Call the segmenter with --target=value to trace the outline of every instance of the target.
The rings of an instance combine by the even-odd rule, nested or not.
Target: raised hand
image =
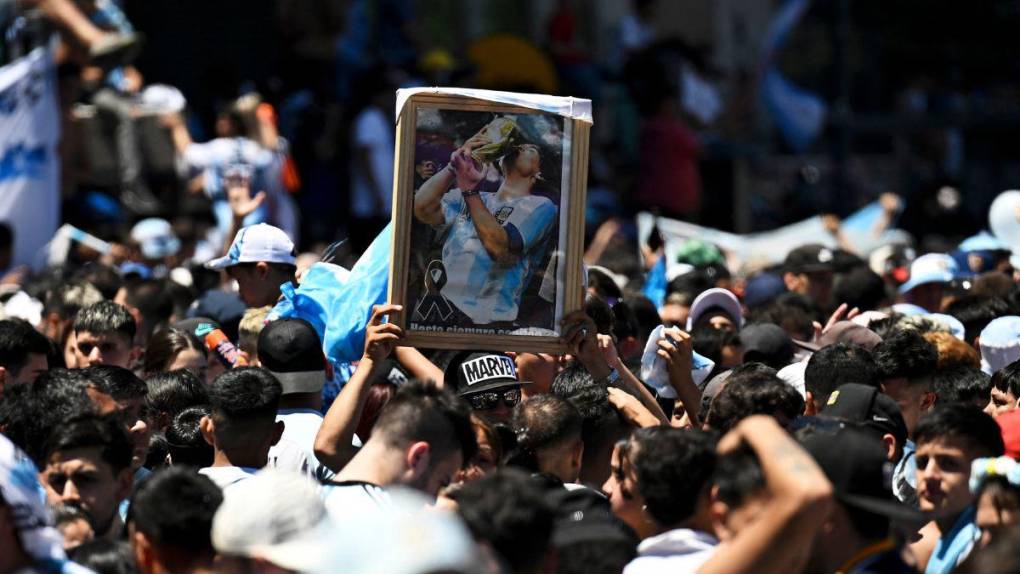
[[[393,313],[398,313],[404,309],[401,305],[386,304],[373,306],[373,313],[366,330],[365,348],[363,358],[378,363],[384,360],[390,355],[397,344],[404,335],[402,329],[395,324],[387,322],[383,323],[383,317]]]

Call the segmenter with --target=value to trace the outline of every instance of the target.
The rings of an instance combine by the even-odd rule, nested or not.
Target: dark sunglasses
[[[519,388],[509,388],[511,389],[489,391],[479,393],[466,397],[473,410],[488,410],[496,407],[501,400],[507,408],[512,408],[520,402],[521,398],[521,393]]]

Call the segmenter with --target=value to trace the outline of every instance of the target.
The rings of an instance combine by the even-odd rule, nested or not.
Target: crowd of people
[[[359,361],[340,361],[323,351],[324,325],[297,309],[285,314],[271,308],[325,262],[302,261],[284,230],[265,224],[243,225],[247,202],[228,202],[235,236],[204,268],[212,282],[170,255],[148,258],[169,236],[139,233],[120,246],[128,264],[67,264],[8,283],[0,334],[0,571],[191,572],[808,572],[1015,572],[1020,479],[1020,295],[1006,249],[912,255],[886,249],[867,261],[848,249],[799,245],[779,265],[732,275],[718,249],[697,239],[680,254],[686,272],[671,279],[659,301],[650,299],[611,267],[619,253],[610,248],[588,271],[584,307],[565,315],[559,328],[563,354],[478,350],[442,351],[401,345],[405,332],[388,318],[404,310],[396,304],[375,305],[368,322],[348,335],[364,345]],[[666,254],[646,248],[651,266]]]

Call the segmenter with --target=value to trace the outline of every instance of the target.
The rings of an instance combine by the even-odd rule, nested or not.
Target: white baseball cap
[[[148,218],[140,221],[134,225],[130,233],[131,240],[138,244],[143,257],[147,259],[159,259],[179,253],[181,243],[174,232],[171,225],[167,220],[160,218]]]
[[[722,288],[710,288],[697,296],[691,305],[686,327],[686,332],[691,332],[694,326],[705,312],[714,307],[720,308],[731,318],[737,330],[741,329],[744,324],[742,307],[736,296],[731,292]]]
[[[242,263],[266,262],[270,263],[295,264],[296,256],[294,243],[285,232],[278,228],[264,223],[260,223],[239,229],[226,255],[206,263],[205,267],[209,269],[224,269]]]
[[[986,374],[992,374],[1015,361],[1020,359],[1020,316],[1004,316],[993,320],[980,332],[980,340],[981,368]]]
[[[899,287],[899,293],[903,295],[921,284],[936,283],[947,283],[953,280],[957,271],[957,264],[950,255],[939,253],[929,253],[921,256],[914,260],[910,267],[910,275],[909,280]]]
[[[224,499],[214,516],[211,535],[213,545],[220,554],[262,559],[287,570],[303,572],[318,570],[322,565],[325,553],[330,546],[332,525],[316,484],[306,476],[297,472],[268,468],[260,471],[253,477],[235,484],[224,492]]]

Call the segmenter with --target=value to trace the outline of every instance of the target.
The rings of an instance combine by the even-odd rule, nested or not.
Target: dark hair
[[[512,425],[517,441],[515,452],[510,455],[507,464],[520,467],[533,472],[543,472],[536,457],[539,452],[582,440],[582,419],[576,408],[566,400],[553,395],[545,394],[532,397],[518,404],[513,411]]]
[[[205,439],[200,428],[200,422],[203,417],[211,415],[211,410],[208,405],[199,405],[187,408],[176,414],[165,432],[168,452],[172,466],[188,466],[198,468],[210,466],[214,458],[214,449]]]
[[[209,403],[209,393],[204,384],[192,373],[184,368],[171,371],[158,373],[147,379],[148,392],[146,398],[147,407],[155,414],[166,414],[168,419],[172,419],[186,408]]]
[[[587,274],[588,280],[587,288],[594,290],[596,295],[603,300],[616,299],[620,299],[623,295],[620,288],[611,277],[599,269],[589,269]]]
[[[620,340],[632,337],[643,342],[647,339],[640,339],[641,331],[637,317],[627,302],[619,299],[612,307],[614,319],[613,328],[613,334]]]
[[[912,330],[901,330],[893,333],[877,345],[873,352],[875,361],[878,367],[880,377],[884,380],[896,378],[905,378],[912,382],[933,375],[937,368],[938,356],[937,348],[924,339],[922,335]]]
[[[1015,552],[1020,543],[1020,526],[1015,525],[1008,528],[994,538],[988,546],[975,552],[973,562],[974,566],[972,571],[984,574],[1013,574],[1020,571],[1020,553]]]
[[[1014,396],[1020,398],[1020,359],[1007,365],[994,373],[991,378],[991,385],[996,389],[1005,393],[1010,393]]]
[[[726,346],[741,345],[741,341],[737,332],[725,329],[717,329],[708,325],[702,325],[694,328],[691,334],[694,351],[703,356],[710,359],[717,365],[721,364],[723,350]]]
[[[719,456],[712,479],[712,483],[717,489],[717,498],[726,504],[732,509],[738,508],[756,495],[764,491],[766,484],[760,462],[754,452],[744,444],[736,450]]]
[[[978,407],[970,405],[948,405],[938,406],[920,419],[913,433],[913,440],[918,445],[949,437],[956,438],[965,441],[978,452],[979,457],[1001,456],[1005,450],[1000,428],[993,418]]]
[[[132,443],[125,430],[114,418],[88,415],[72,419],[54,429],[46,443],[44,460],[49,460],[53,454],[83,448],[98,448],[103,461],[110,465],[114,475],[130,467],[133,449]]]
[[[467,483],[456,491],[455,497],[461,517],[475,538],[489,543],[504,561],[511,572],[526,572],[540,564],[550,547],[554,521],[554,512],[541,487],[524,473],[511,469],[504,469]]]
[[[810,340],[813,333],[813,323],[817,314],[809,300],[805,297],[795,293],[784,293],[771,303],[762,307],[757,308],[748,318],[748,323],[771,323],[780,326],[795,339],[802,340]]]
[[[685,430],[669,427],[660,426],[640,429],[635,432],[621,456],[628,458],[635,472],[637,490],[645,501],[647,511],[661,527],[672,527],[691,517],[695,510],[698,499],[705,494],[716,465],[715,440],[711,434],[695,430]]]
[[[756,375],[735,377],[731,375],[725,387],[716,395],[711,404],[706,420],[708,427],[720,433],[725,433],[732,429],[740,420],[755,414],[764,414],[772,416],[783,415],[787,420],[787,424],[804,412],[804,399],[794,388],[774,375]]]
[[[97,538],[81,544],[70,551],[69,558],[76,563],[89,569],[97,574],[133,574],[137,572],[135,560],[131,544],[121,540],[113,541]]]
[[[0,365],[6,369],[10,377],[16,377],[27,360],[30,353],[43,355],[48,357],[50,349],[50,343],[48,339],[25,321],[20,319],[9,319],[0,321]]]
[[[878,388],[881,384],[878,367],[872,355],[868,350],[856,345],[838,343],[824,347],[811,355],[804,370],[805,390],[812,393],[813,399],[817,404],[824,404],[831,392],[843,384],[856,383]]]
[[[945,313],[956,318],[965,326],[965,341],[971,345],[979,337],[982,330],[994,319],[1006,315],[1010,312],[1010,305],[1003,299],[977,295],[965,295],[955,300],[947,306]]]
[[[118,270],[109,265],[91,262],[86,264],[72,274],[72,281],[76,281],[85,282],[94,287],[97,291],[101,293],[104,299],[113,300],[123,283],[121,276]]]
[[[656,306],[651,300],[644,296],[640,295],[632,296],[628,295],[626,301],[637,323],[637,339],[642,342],[647,341],[651,333],[661,322]]]
[[[215,552],[211,540],[211,532],[213,517],[223,498],[221,491],[210,479],[189,469],[173,467],[158,471],[138,486],[131,499],[127,521],[134,522],[136,530],[142,533],[156,545],[171,547],[194,558],[209,557]]]
[[[102,382],[93,382],[81,370],[52,369],[41,375],[30,385],[13,386],[5,389],[0,405],[0,423],[6,436],[29,455],[39,468],[44,467],[46,462],[45,443],[54,428],[66,421],[79,416],[92,414],[96,411],[88,392],[91,387],[109,395]]]
[[[557,574],[618,574],[636,557],[636,545],[623,540],[609,539],[605,540],[585,540],[559,546]],[[621,526],[621,530],[625,531],[626,526]]]
[[[618,413],[609,403],[608,389],[596,384],[591,376],[580,363],[575,361],[558,373],[551,386],[551,394],[568,401],[576,409],[582,420],[582,439],[587,449],[596,448],[606,441],[611,429],[615,428],[620,421]]]
[[[82,307],[82,299],[101,298],[102,294],[92,285],[83,281],[78,282],[72,282],[58,283],[46,296],[43,312],[48,315],[56,314],[62,318],[73,318]]]
[[[676,277],[670,281],[667,286],[667,296],[677,295],[680,300],[687,306],[691,305],[696,297],[703,292],[715,286],[715,281],[702,271],[694,270]]]
[[[593,321],[599,334],[605,334],[609,335],[613,334],[613,329],[615,318],[613,311],[609,304],[599,296],[588,295],[585,300],[584,311]]]
[[[216,377],[209,389],[209,396],[212,418],[215,423],[217,441],[220,448],[228,449],[262,439],[271,432],[282,391],[282,387],[275,377],[266,370],[256,367],[239,367],[225,372]]]
[[[834,302],[846,303],[849,309],[857,308],[862,311],[878,309],[881,304],[888,299],[888,295],[885,284],[881,276],[864,266],[859,266],[843,274],[838,275],[833,288],[832,297]]]
[[[199,341],[195,335],[183,329],[171,327],[156,332],[147,342],[143,366],[143,372],[148,376],[165,371],[173,362],[179,353],[189,348],[197,350],[204,356],[208,356],[205,346]]]
[[[93,365],[83,370],[90,380],[99,382],[115,400],[119,401],[146,397],[148,390],[145,382],[128,369],[116,366],[106,365]]]
[[[145,335],[150,335],[167,324],[173,312],[174,302],[169,287],[169,281],[156,279],[142,279],[125,283],[123,287],[125,294],[125,304],[138,310],[148,331]]]
[[[93,305],[83,308],[76,314],[73,328],[75,333],[88,332],[98,335],[112,333],[118,333],[127,337],[129,341],[133,341],[138,327],[134,319],[125,307],[111,301],[102,301]]]
[[[383,409],[376,423],[374,434],[382,436],[388,445],[401,448],[410,442],[421,441],[427,442],[432,450],[433,460],[438,460],[459,451],[465,463],[473,457],[477,449],[477,442],[470,419],[471,410],[467,403],[449,390],[441,388],[431,381],[414,380],[403,385]]]
[[[985,407],[989,400],[992,383],[991,377],[976,368],[963,366],[959,366],[948,370],[936,372],[933,381],[933,389],[936,395],[936,403],[942,405],[965,404],[969,403],[981,407]]]
[[[14,243],[14,236],[13,229],[9,223],[5,222],[0,222],[0,249],[9,249],[13,247]]]

